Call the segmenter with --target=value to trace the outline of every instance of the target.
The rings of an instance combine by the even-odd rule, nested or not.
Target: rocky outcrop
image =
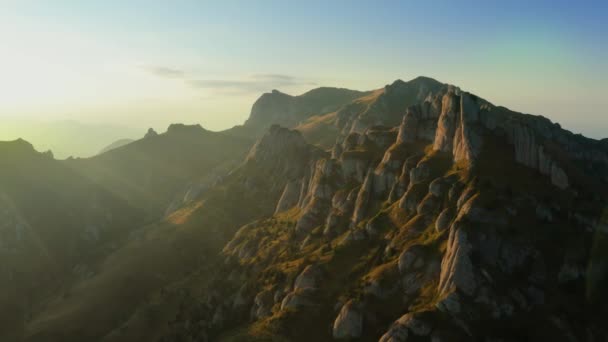
[[[450,208],[445,208],[439,215],[436,220],[436,222],[435,227],[437,232],[442,232],[448,229],[450,225],[454,215],[452,209]]]
[[[299,198],[301,186],[301,180],[292,180],[287,183],[279,200],[276,207],[275,214],[285,211],[297,205]]]
[[[364,135],[364,140],[359,143],[363,145],[367,142],[369,142],[379,149],[385,149],[392,145],[395,141],[396,135],[395,130],[391,127],[377,126],[373,126],[365,130]]]
[[[338,127],[346,134],[353,132],[362,133],[371,126],[386,126],[393,127],[399,125],[407,108],[424,103],[425,117],[431,117],[438,112],[434,101],[436,95],[444,92],[447,86],[430,78],[420,77],[406,82],[398,80],[373,93],[366,98],[345,107],[338,112]],[[428,134],[427,126],[434,130],[433,124],[429,125],[425,122],[421,122],[416,134],[419,136]]]
[[[319,278],[321,277],[321,271],[318,266],[314,265],[308,265],[300,274],[296,279],[294,283],[294,289],[296,290],[311,289],[315,289],[318,285]]]
[[[254,162],[262,164],[272,160],[278,161],[286,156],[296,156],[299,158],[306,158],[310,152],[310,147],[299,132],[294,130],[290,130],[273,124],[264,136],[261,137],[251,149],[246,159],[246,162]]]
[[[443,259],[439,287],[439,291],[446,296],[452,292],[457,290],[469,296],[474,295],[477,285],[476,277],[471,259],[472,246],[468,238],[468,235],[463,228],[457,228],[450,231],[446,253]]]
[[[538,134],[532,129],[526,125],[521,123],[514,123],[507,126],[507,132],[509,140],[514,146],[516,161],[529,167],[536,169],[542,174],[548,176],[553,184],[561,189],[566,189],[569,184],[567,175],[561,167],[554,161],[550,155],[546,153],[543,145],[538,142]]]
[[[369,169],[366,177],[358,193],[355,205],[351,222],[351,226],[356,226],[364,218],[366,214],[366,210],[370,202],[371,197],[373,192],[374,181],[374,177],[373,170]]]
[[[591,141],[577,138],[569,132],[565,131],[543,118],[539,117],[526,116],[493,106],[471,94],[450,88],[443,97],[441,103],[441,113],[438,119],[434,142],[434,149],[439,151],[450,152],[457,162],[462,161],[473,163],[482,151],[484,133],[500,136],[505,135],[508,143],[512,145],[516,161],[533,169],[548,177],[551,183],[561,189],[569,188],[569,177],[562,163],[557,160],[556,156],[548,151],[546,142],[558,145],[564,155],[574,159],[590,162],[602,161],[608,163],[608,152]],[[405,132],[413,132],[414,127],[403,128],[401,136],[406,136]],[[410,121],[416,126],[416,120],[408,119]]]
[[[399,130],[397,140],[397,144],[406,143],[411,143],[417,140],[418,137],[417,133],[418,127],[418,119],[412,110],[408,108],[408,110],[404,116],[401,125],[399,126]]]
[[[398,259],[398,268],[400,273],[404,274],[413,270],[421,267],[425,264],[425,260],[424,256],[425,254],[425,250],[423,246],[415,245],[403,251],[400,255]]]
[[[179,135],[184,136],[195,135],[203,133],[208,132],[207,130],[203,128],[200,124],[189,125],[183,124],[171,124],[167,129],[166,134],[175,136]]]
[[[158,134],[153,128],[149,128],[147,132],[144,137],[145,138],[149,138],[157,136]]]
[[[389,195],[389,200],[394,201],[400,198],[404,195],[408,188],[410,183],[410,172],[415,168],[422,157],[422,155],[415,155],[407,157],[405,161],[402,166],[400,175],[394,184]]]
[[[344,304],[333,324],[333,339],[353,339],[358,338],[361,336],[363,328],[363,314],[362,316],[360,305],[351,300]]]
[[[251,311],[251,316],[256,319],[261,319],[266,317],[272,314],[272,307],[274,304],[274,293],[270,290],[264,290],[257,294],[254,299],[254,304]]]
[[[297,310],[303,307],[306,307],[318,305],[315,297],[322,272],[320,268],[316,265],[308,265],[298,276],[294,281],[293,290],[286,295],[281,302],[281,310]]]
[[[455,162],[464,161],[472,162],[481,152],[482,141],[480,132],[476,125],[480,118],[478,99],[467,93],[459,92],[459,96],[455,91],[450,91],[442,98],[442,110],[439,120],[434,143],[434,149],[445,152],[449,152],[453,155]]]
[[[312,171],[310,181],[302,183],[308,186],[304,191],[302,200],[299,204],[302,209],[302,213],[296,225],[296,231],[305,233],[317,226],[322,225],[330,211],[330,202],[334,193],[342,183],[340,166],[335,159],[319,159],[316,163]]]
[[[302,308],[309,307],[317,305],[314,296],[314,291],[311,289],[307,289],[305,290],[296,290],[287,294],[284,298],[281,303],[281,310],[297,310]]]
[[[422,318],[420,314],[405,314],[396,321],[393,324],[387,332],[380,338],[379,342],[407,342],[410,335],[418,337],[426,337],[430,335],[432,331],[432,325]]]

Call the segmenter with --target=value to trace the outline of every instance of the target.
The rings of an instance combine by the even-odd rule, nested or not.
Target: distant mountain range
[[[99,151],[98,154],[102,154],[107,152],[134,142],[136,140],[130,139],[119,139]]]
[[[150,130],[143,138],[113,147],[94,157],[57,160],[51,155],[37,152],[24,140],[0,143],[0,293],[0,341],[165,341],[500,341],[601,341],[607,339],[608,295],[608,143],[569,132],[544,117],[513,112],[453,86],[424,76],[406,82],[398,80],[380,89],[363,92],[323,87],[296,97],[275,91],[260,96],[244,124],[222,132],[210,132],[199,126],[172,125],[163,133]]]
[[[136,128],[115,125],[93,124],[86,124],[75,121],[66,120],[62,121],[10,120],[3,120],[0,129],[0,140],[11,140],[22,138],[33,144],[37,150],[42,151],[51,150],[57,158],[64,159],[70,156],[79,157],[90,157],[97,154],[113,142],[124,139],[134,139],[143,136],[144,132]]]

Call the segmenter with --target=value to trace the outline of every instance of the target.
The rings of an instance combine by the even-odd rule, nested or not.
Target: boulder
[[[294,283],[294,290],[313,289],[317,288],[318,284],[318,279],[320,278],[321,272],[320,268],[315,265],[308,265],[300,274],[296,279]]]
[[[402,274],[413,271],[415,269],[419,269],[424,263],[424,258],[425,248],[420,245],[415,245],[410,247],[401,253],[398,260],[398,268],[400,273]]]
[[[417,208],[417,213],[422,216],[426,215],[430,215],[436,212],[441,204],[439,198],[429,193],[420,203]]]
[[[363,314],[362,316],[360,305],[351,300],[344,304],[333,324],[333,339],[352,339],[361,337],[363,328]]]
[[[147,132],[144,137],[145,138],[149,138],[153,137],[158,136],[158,134],[153,128],[149,128]]]
[[[449,228],[450,225],[454,215],[452,209],[448,208],[445,208],[439,215],[435,223],[435,227],[437,232],[441,232],[444,231]]]
[[[405,314],[392,324],[389,330],[380,338],[379,342],[403,342],[407,341],[410,334],[419,337],[426,337],[430,335],[432,331],[432,327],[430,323],[420,317],[420,315],[412,313]]]
[[[313,298],[314,293],[311,288],[306,290],[292,291],[286,295],[281,303],[281,310],[297,310],[303,307],[308,307],[316,305]]]
[[[445,184],[443,179],[442,178],[438,178],[436,179],[430,183],[429,188],[429,193],[435,196],[440,198],[443,196],[445,189]]]

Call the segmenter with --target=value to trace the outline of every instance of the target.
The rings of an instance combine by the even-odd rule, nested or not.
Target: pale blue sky
[[[338,86],[364,90],[378,88],[399,78],[406,80],[423,75],[460,86],[494,103],[520,111],[547,116],[574,131],[597,137],[608,136],[608,117],[603,100],[608,72],[608,6],[602,1],[263,1],[32,1],[0,1],[0,118],[19,117],[54,119],[67,118],[90,122],[163,127],[172,122],[198,122],[211,129],[224,129],[243,122],[253,102],[262,92],[277,88],[295,95],[318,86]]]

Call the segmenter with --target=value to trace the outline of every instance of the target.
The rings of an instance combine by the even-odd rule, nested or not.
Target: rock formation
[[[286,288],[274,317],[281,317],[290,310],[306,315],[331,311],[335,312],[331,336],[335,339],[357,339],[389,341],[405,341],[411,339],[449,340],[487,336],[510,337],[490,328],[495,326],[529,332],[537,322],[517,326],[518,320],[548,303],[558,301],[566,287],[584,282],[585,272],[579,259],[571,258],[550,269],[548,265],[561,246],[570,246],[580,253],[584,251],[565,239],[553,246],[541,245],[530,233],[531,229],[542,235],[559,233],[574,236],[597,229],[564,201],[593,193],[591,182],[606,189],[607,181],[582,181],[586,163],[597,163],[596,170],[607,170],[606,148],[597,142],[572,135],[543,118],[511,112],[452,86],[444,85],[424,78],[408,82],[397,82],[344,106],[336,112],[335,124],[340,132],[330,152],[305,167],[305,176],[286,185],[276,210],[277,220],[288,220],[273,238],[282,236],[286,244],[270,249],[256,243],[258,255],[266,256],[256,267],[283,275],[270,283],[276,288]],[[316,261],[297,273],[284,267],[300,258],[310,258]],[[564,313],[539,314],[537,323],[558,315],[571,318],[579,314],[573,306]],[[478,328],[486,314],[494,320],[486,329]],[[249,278],[254,283],[267,284],[268,279],[261,275]],[[514,174],[496,174],[494,162]],[[578,290],[571,294],[576,301],[583,301],[584,293]],[[577,208],[602,207],[587,200]],[[602,336],[601,326],[594,325],[592,335]],[[562,324],[559,328],[573,334],[577,329]],[[331,298],[339,302],[334,307],[319,298]],[[529,180],[535,184],[537,193],[528,193]],[[548,197],[540,193],[554,193],[553,203],[546,204]],[[392,322],[385,319],[394,305]],[[537,336],[552,335],[550,328]],[[290,207],[289,218],[280,213]],[[264,228],[251,228],[250,235]],[[554,228],[557,219],[565,224]],[[264,325],[268,321],[257,319],[258,324]],[[384,246],[379,254],[374,246]],[[341,291],[345,281],[348,290]]]

